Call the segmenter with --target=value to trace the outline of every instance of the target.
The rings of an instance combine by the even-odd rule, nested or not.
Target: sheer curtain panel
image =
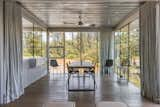
[[[1,98],[0,100],[1,104],[7,103],[13,101],[18,98],[23,94],[24,90],[22,82],[22,21],[21,10],[21,6],[14,1],[10,0],[5,0],[4,4],[3,5],[3,27],[4,27],[3,29],[4,33],[2,34],[0,38],[2,38],[3,41],[2,41],[0,49],[3,53],[0,54],[1,60],[2,60],[0,64],[1,70],[1,87],[0,94]]]
[[[159,7],[159,3],[155,2],[146,2],[140,9],[140,48],[141,66],[141,91],[143,96],[157,103],[160,103],[160,29],[159,24],[160,26]]]

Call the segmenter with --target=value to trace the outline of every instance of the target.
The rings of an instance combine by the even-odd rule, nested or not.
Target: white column
[[[100,70],[102,74],[105,72],[105,65],[106,59],[111,58],[109,59],[113,59],[114,53],[113,54],[114,50],[113,42],[114,44],[113,39],[112,30],[110,29],[105,29],[107,30],[102,30],[100,33],[100,56],[101,66],[101,70]]]

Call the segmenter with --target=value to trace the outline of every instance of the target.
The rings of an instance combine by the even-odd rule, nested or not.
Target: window
[[[130,32],[129,36],[130,34],[129,41],[130,55],[129,59],[130,63],[129,71],[130,71],[129,75],[130,73],[129,78],[130,76],[130,81],[136,85],[136,86],[140,87],[140,64],[139,49],[139,21],[138,19],[136,20],[131,23],[130,24],[129,29],[130,27],[129,32]]]
[[[66,58],[68,61],[75,60],[80,60],[81,54],[81,48],[80,50],[81,45],[81,41],[80,32],[65,32],[65,50]]]
[[[23,56],[26,57],[33,57],[34,52],[33,49],[34,44],[33,43],[33,24],[27,20],[23,18],[22,22],[23,20]]]
[[[99,59],[98,55],[99,53],[98,49],[99,48],[98,45],[99,40],[98,42],[99,33],[97,32],[82,32],[82,60],[88,61],[86,60],[91,61],[95,63],[98,63],[98,57]]]
[[[47,40],[47,35],[46,30],[43,30],[42,28],[42,57],[46,57],[47,56],[46,52],[47,48],[46,50],[47,44],[46,46]]]
[[[139,21],[138,19],[134,21],[127,25],[115,32],[115,57],[114,55],[115,61],[115,71],[117,71],[117,67],[120,66],[126,66],[128,69],[129,74],[128,77],[129,81],[136,85],[136,86],[140,87],[140,65],[139,48]]]
[[[23,22],[23,54],[24,58],[37,57],[46,57],[46,47],[47,37],[46,32],[47,31],[43,30],[43,28],[35,24],[34,24],[23,18],[22,20]]]
[[[120,30],[119,30],[115,32],[115,36],[114,41],[115,41],[115,45],[114,48],[115,46],[114,59],[115,59],[114,61],[115,65],[114,63],[115,67],[115,71],[117,71],[117,67],[120,66],[120,38],[121,34],[120,36]]]
[[[126,26],[121,29],[120,44],[120,65],[124,66],[128,66],[129,64],[129,58],[128,60],[129,54],[129,48],[128,44],[129,40],[128,42],[129,37],[127,36],[129,36],[128,33],[128,25]]]
[[[51,32],[49,36],[49,56],[53,58],[63,58],[64,56],[64,33],[62,32]]]
[[[34,48],[33,46],[34,50],[34,57],[38,57],[42,56],[42,30],[39,26],[34,24]]]
[[[67,66],[66,68],[65,64],[73,61],[79,61],[83,60],[87,61],[91,61],[97,64],[97,67],[95,68],[98,68],[99,62],[99,32],[50,32],[49,37],[49,55],[50,59],[56,59],[59,65],[60,65],[59,67],[58,69],[62,69],[60,66],[64,68],[63,69],[64,72],[66,70],[67,72]],[[62,70],[58,70],[60,71]],[[52,70],[51,71],[52,73]]]

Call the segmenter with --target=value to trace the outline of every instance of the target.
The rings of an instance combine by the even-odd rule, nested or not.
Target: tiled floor
[[[38,81],[30,86],[25,90],[25,94],[19,99],[12,103],[5,105],[5,107],[43,107],[44,103],[56,101],[75,101],[76,103],[76,107],[95,107],[95,103],[99,101],[118,101],[126,103],[130,107],[160,107],[160,105],[154,104],[140,97],[140,90],[131,84],[123,84],[118,83],[116,79],[113,79],[113,77],[109,77],[105,76],[101,78],[97,74],[97,88],[95,92],[93,91],[87,92],[89,91],[81,92],[68,92],[67,87],[67,85],[66,76],[62,75],[55,75],[51,74],[50,76],[47,76]]]

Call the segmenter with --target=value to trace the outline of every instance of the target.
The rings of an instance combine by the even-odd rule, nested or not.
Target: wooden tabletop
[[[77,62],[73,62],[69,64],[69,67],[74,68],[90,68],[95,67],[93,66],[95,65],[90,62],[86,62],[82,61],[83,62],[78,61]]]

